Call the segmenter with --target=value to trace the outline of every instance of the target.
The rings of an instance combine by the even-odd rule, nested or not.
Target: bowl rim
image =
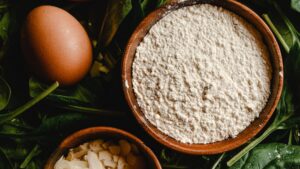
[[[77,131],[70,135],[65,138],[59,145],[56,149],[50,156],[44,166],[44,169],[52,169],[59,158],[69,149],[84,143],[85,142],[81,140],[89,140],[95,138],[97,138],[96,135],[107,134],[112,134],[120,136],[120,137],[130,141],[135,144],[140,148],[141,148],[145,156],[149,157],[153,163],[155,169],[162,169],[161,165],[158,159],[152,150],[141,140],[132,134],[126,131],[116,128],[112,127],[100,126],[98,127],[91,127],[87,128]]]
[[[122,61],[122,83],[124,95],[127,102],[135,118],[138,122],[148,134],[160,143],[167,147],[179,152],[196,155],[205,155],[216,154],[232,150],[244,144],[260,132],[267,123],[275,110],[280,98],[283,86],[283,63],[280,48],[272,32],[264,21],[252,10],[243,4],[234,0],[199,0],[197,1],[174,2],[161,7],[150,13],[147,17],[142,20],[133,33],[128,41]],[[261,34],[270,54],[270,60],[272,64],[273,73],[272,77],[271,92],[267,103],[265,107],[258,117],[246,128],[234,138],[231,138],[220,141],[207,144],[188,144],[182,143],[166,135],[159,130],[147,120],[137,104],[134,92],[132,86],[132,73],[131,68],[135,55],[135,51],[136,47],[147,33],[152,26],[168,12],[183,7],[203,3],[207,3],[221,7],[234,13],[241,17],[254,26]]]

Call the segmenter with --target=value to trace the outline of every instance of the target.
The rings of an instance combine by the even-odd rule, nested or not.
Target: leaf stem
[[[262,16],[270,27],[271,29],[274,33],[277,38],[280,42],[287,53],[289,52],[290,48],[282,36],[279,32],[275,25],[273,23],[268,15],[269,14],[263,14]]]
[[[126,115],[126,113],[124,112],[108,110],[95,108],[88,107],[84,107],[72,105],[63,105],[58,107],[68,110],[70,110],[79,112],[83,112],[96,114],[108,116],[114,116],[118,117],[118,116],[122,117]]]
[[[288,145],[292,145],[293,133],[293,129],[291,129],[289,133]]]
[[[34,157],[40,153],[41,151],[38,149],[40,148],[39,145],[36,145],[31,151],[25,159],[20,166],[21,169],[26,168],[28,164],[29,164],[33,157]]]
[[[6,153],[5,152],[2,147],[0,147],[0,151],[3,155],[7,161],[11,169],[15,169],[11,161],[8,157]]]
[[[227,166],[230,167],[234,164],[246,154],[250,151],[260,143],[273,132],[276,130],[276,125],[272,125],[275,123],[273,123],[261,136],[257,138],[249,144],[242,150],[227,162]]]
[[[33,106],[37,103],[39,102],[47,96],[57,88],[58,88],[59,84],[58,82],[55,82],[48,88],[43,92],[31,100],[29,101],[25,104],[21,106],[15,110],[9,113],[0,115],[0,124],[2,124],[12,119],[21,114]]]
[[[217,167],[220,163],[223,158],[224,158],[225,154],[224,152],[223,154],[221,154],[219,158],[217,160],[212,167],[212,169],[216,169]]]

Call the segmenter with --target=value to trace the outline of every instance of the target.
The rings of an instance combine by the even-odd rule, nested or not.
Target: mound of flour
[[[243,19],[235,14],[222,8],[205,4],[181,8],[166,15],[153,26],[138,47],[132,67],[133,87],[139,106],[148,120],[162,132],[175,139],[184,143],[209,143],[219,141],[231,137],[235,137],[249,125],[259,114],[265,106],[270,94],[270,87],[272,72],[268,51],[258,31]]]

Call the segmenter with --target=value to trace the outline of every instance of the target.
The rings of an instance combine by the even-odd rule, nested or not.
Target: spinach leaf
[[[9,12],[5,12],[1,18],[0,21],[0,34],[1,44],[0,57],[0,61],[4,56],[6,51],[8,39],[9,30],[10,20],[11,14]]]
[[[0,92],[1,90],[0,95],[0,111],[4,109],[7,105],[9,102],[11,95],[11,90],[9,85],[0,75]]]
[[[265,19],[275,33],[277,37],[280,41],[288,54],[285,65],[285,75],[289,79],[285,81],[284,88],[282,94],[281,99],[278,104],[276,110],[276,115],[274,120],[272,123],[264,133],[254,140],[243,149],[236,155],[227,162],[227,166],[232,166],[236,162],[259,144],[272,133],[277,130],[288,130],[292,128],[296,128],[300,122],[299,117],[295,116],[295,106],[292,99],[295,99],[295,83],[297,87],[300,83],[297,81],[300,71],[300,46],[299,33],[289,19],[285,15],[281,10],[279,6],[273,0],[273,8],[277,11],[287,27],[293,39],[292,46],[288,46],[281,36],[281,34],[278,34],[278,30],[276,27],[267,15],[265,15]]]
[[[172,2],[172,0],[157,0],[156,6],[159,7],[166,4],[170,2]]]
[[[251,142],[237,154],[228,161],[227,164],[230,167],[239,160],[250,151],[253,149],[272,133],[277,130],[283,129],[283,125],[294,115],[294,106],[292,102],[292,94],[290,90],[288,89],[286,85],[284,85],[284,87],[281,98],[276,109],[276,115],[274,120],[270,126],[264,131],[262,135],[255,139]]]
[[[27,156],[23,162],[21,163],[20,167],[21,169],[26,168],[27,168],[27,167],[32,160],[32,158],[36,156],[41,153],[41,150],[39,146],[40,145],[36,145]]]
[[[95,101],[96,96],[90,91],[86,88],[80,84],[77,85],[69,88],[59,88],[54,92],[49,94],[46,99],[50,100],[57,103],[66,104],[84,105],[92,103],[96,102]],[[41,82],[34,78],[30,78],[29,83],[29,89],[30,95],[31,97],[35,97],[38,95],[48,87],[49,86]]]
[[[88,116],[80,113],[65,113],[59,115],[47,118],[44,119],[46,120],[43,120],[40,126],[31,133],[31,135],[45,134],[46,133],[60,131],[73,125],[79,124],[84,121],[88,119]]]
[[[163,5],[167,3],[170,0],[136,0],[138,1],[133,1],[133,2],[135,9],[136,10],[138,11],[137,15],[142,18],[144,17],[154,9]]]
[[[132,8],[131,0],[110,0],[107,5],[106,12],[105,16],[102,22],[99,35],[98,45],[100,45],[100,48],[104,48],[108,46],[112,40],[118,29],[121,23],[131,10]]]
[[[290,48],[292,47],[295,40],[295,37],[293,33],[291,33],[289,29],[281,18],[276,13],[273,13],[269,14],[263,14],[262,16],[268,24],[285,50],[287,52],[289,52]]]
[[[296,11],[299,12],[300,12],[300,0],[291,0],[291,8]]]
[[[28,150],[25,146],[16,145],[12,146],[9,146],[5,145],[5,147],[0,147],[0,151],[5,154],[8,159],[15,160],[21,160],[25,158],[26,158],[27,155],[29,151]]]
[[[13,165],[11,161],[2,147],[0,147],[0,159],[3,159],[0,161],[7,161],[8,166],[4,165],[6,164],[0,163],[0,167],[3,168],[9,168],[14,169]]]
[[[280,42],[283,47],[287,53],[289,53],[291,49],[299,39],[299,34],[298,32],[292,23],[284,13],[275,1],[271,1],[270,6],[272,6],[274,9],[272,13],[268,14],[263,14],[263,18],[265,19],[267,23],[275,34],[277,38]]]
[[[248,153],[241,159],[231,167],[229,168],[232,169],[271,169],[275,168],[277,169],[296,168],[300,167],[300,146],[282,144],[280,143],[272,143],[268,144],[263,144],[256,147]]]
[[[6,122],[11,120],[17,116],[21,114],[33,106],[44,98],[52,92],[59,86],[58,82],[56,82],[51,85],[51,86],[41,93],[34,98],[23,105],[19,107],[13,111],[4,114],[0,114],[0,125]]]

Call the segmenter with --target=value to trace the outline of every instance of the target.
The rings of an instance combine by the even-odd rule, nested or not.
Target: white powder
[[[265,106],[270,94],[270,87],[272,72],[268,51],[258,31],[243,19],[235,14],[222,8],[205,4],[181,8],[166,15],[153,26],[137,48],[136,55],[132,66],[133,86],[137,99],[138,104],[148,120],[166,135],[184,143],[209,143],[219,141],[231,137],[235,137],[249,125],[259,114]]]

